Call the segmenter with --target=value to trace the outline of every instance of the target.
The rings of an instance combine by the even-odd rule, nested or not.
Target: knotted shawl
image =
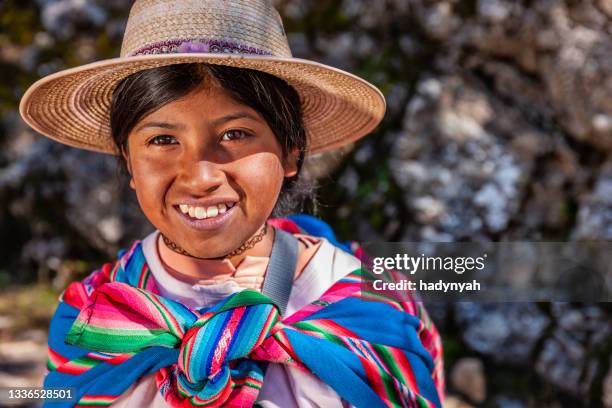
[[[270,363],[286,364],[313,374],[334,389],[341,397],[357,407],[440,407],[443,384],[440,340],[437,332],[419,303],[391,292],[383,293],[373,290],[371,281],[382,278],[362,268],[350,272],[330,287],[321,297],[290,316],[283,317],[270,299],[257,291],[246,289],[231,295],[207,310],[195,310],[160,295],[145,259],[139,240],[126,251],[120,251],[117,261],[105,264],[82,281],[72,283],[63,293],[50,327],[48,372],[44,387],[74,387],[77,402],[66,402],[63,406],[104,406],[112,404],[133,384],[145,375],[155,373],[158,389],[171,407],[217,406],[242,407],[253,405],[262,386],[266,366]],[[272,224],[289,232],[319,232],[341,248],[328,225],[313,217],[273,220]],[[300,229],[300,220],[306,225],[308,229]],[[399,277],[386,276],[390,281]]]

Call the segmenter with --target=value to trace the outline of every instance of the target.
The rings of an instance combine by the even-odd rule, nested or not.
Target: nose
[[[190,193],[197,196],[206,193],[210,193],[218,189],[225,182],[226,178],[225,174],[221,168],[221,164],[210,161],[202,158],[199,158],[193,161],[185,160],[184,165],[184,170],[183,174],[185,183]]]

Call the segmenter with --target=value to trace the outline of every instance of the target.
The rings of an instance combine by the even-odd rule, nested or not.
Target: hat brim
[[[381,121],[387,108],[384,97],[378,88],[366,81],[348,72],[310,60],[254,55],[206,53],[187,54],[158,54],[133,57],[108,59],[61,71],[42,78],[30,86],[22,98],[19,109],[24,120],[36,131],[61,143],[88,150],[111,154],[118,154],[110,133],[109,110],[115,86],[123,79],[133,73],[152,68],[174,64],[199,62],[258,70],[280,77],[296,89],[300,96],[308,142],[307,154],[312,154],[332,150],[355,141],[371,132]]]

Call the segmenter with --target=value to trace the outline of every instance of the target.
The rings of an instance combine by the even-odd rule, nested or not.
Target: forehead
[[[231,93],[219,86],[209,86],[205,87],[200,87],[192,91],[188,94],[176,100],[166,104],[151,113],[142,119],[171,120],[195,120],[212,119],[227,115],[239,111],[248,112],[250,118],[262,121],[264,120],[258,112],[252,108],[234,98]]]

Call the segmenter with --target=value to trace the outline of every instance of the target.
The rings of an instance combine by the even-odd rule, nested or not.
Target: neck
[[[232,251],[230,255],[212,259],[219,260],[228,259],[234,267],[238,266],[246,256],[270,257],[275,234],[274,228],[266,224],[244,243],[248,243],[249,240],[253,240],[253,244],[246,245],[244,251]],[[262,228],[265,228],[263,236],[260,238],[253,239],[262,232]]]
[[[245,245],[243,251],[234,251],[227,256],[215,258],[198,258],[190,255],[172,244],[168,245],[164,239],[160,236],[158,240],[158,251],[162,262],[167,268],[168,272],[177,279],[191,283],[195,283],[205,281],[211,281],[223,280],[234,275],[235,269],[247,256],[262,257],[269,257],[271,252],[274,238],[274,228],[268,225],[266,234],[262,236],[261,240],[251,239],[261,233],[261,228],[250,238],[246,242],[252,241],[254,245]]]

